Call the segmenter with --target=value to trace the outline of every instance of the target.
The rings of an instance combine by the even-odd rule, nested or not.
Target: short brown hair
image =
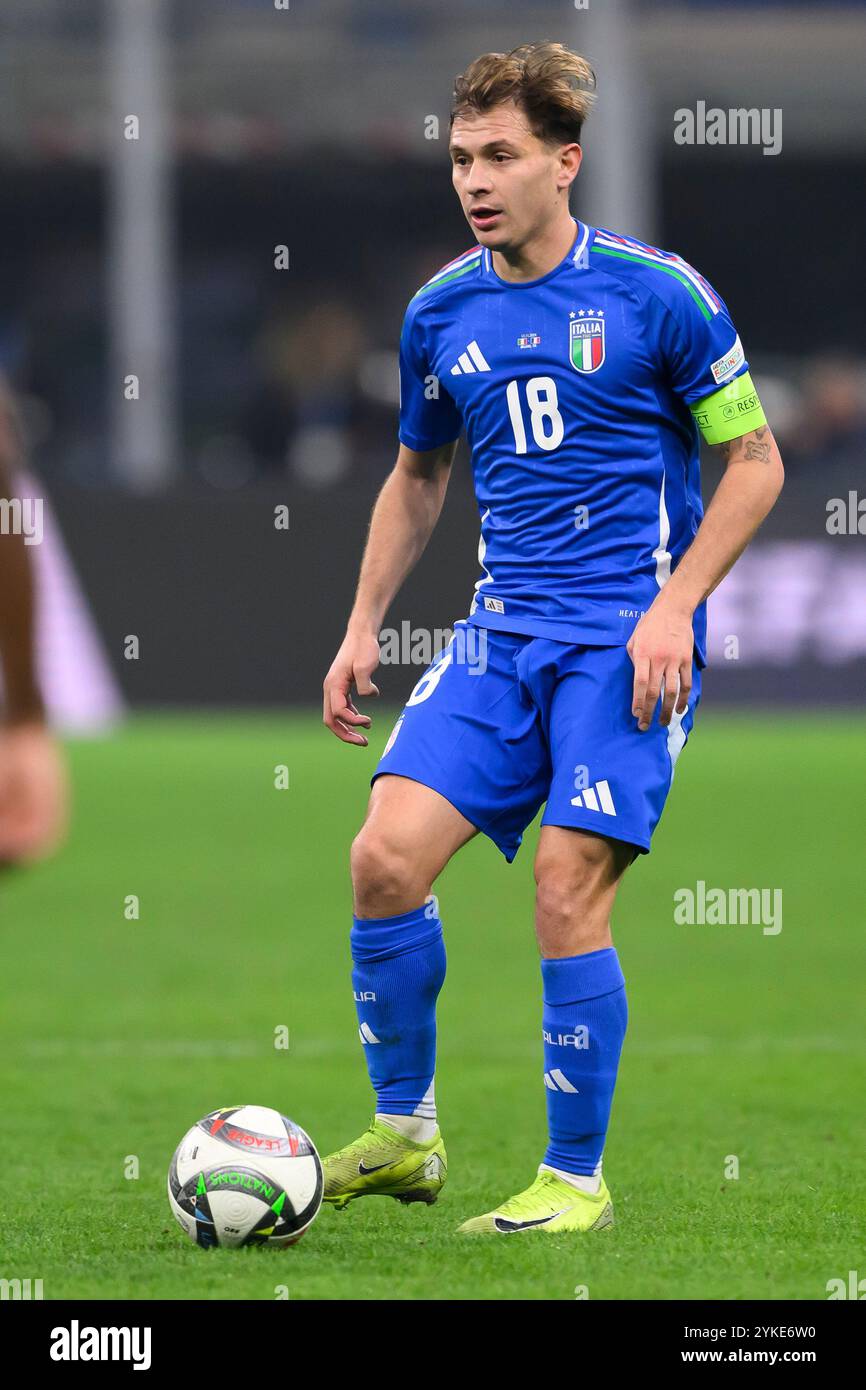
[[[596,81],[593,69],[585,58],[555,41],[520,45],[508,53],[490,53],[479,56],[455,81],[450,123],[458,116],[485,111],[504,102],[513,101],[525,112],[535,136],[551,143],[579,142],[583,123],[593,104]]]

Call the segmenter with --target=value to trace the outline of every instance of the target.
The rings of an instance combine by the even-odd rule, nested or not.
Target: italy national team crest
[[[569,327],[570,339],[570,358],[572,366],[580,373],[591,373],[597,371],[605,360],[605,327],[603,311],[587,310],[572,311]]]

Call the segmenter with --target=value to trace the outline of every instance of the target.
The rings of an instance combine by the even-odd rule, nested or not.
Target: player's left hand
[[[43,723],[34,722],[0,728],[0,865],[35,861],[49,856],[60,845],[66,830],[68,807],[68,789],[65,765],[57,741]]]
[[[662,592],[637,624],[626,648],[634,666],[632,712],[642,733],[649,728],[658,700],[662,695],[662,705],[659,720],[660,725],[668,727],[675,709],[679,715],[685,712],[692,683],[692,666],[694,642],[691,612],[664,601]]]

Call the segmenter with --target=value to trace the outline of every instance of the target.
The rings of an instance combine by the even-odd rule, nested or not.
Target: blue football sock
[[[590,1176],[599,1172],[628,1015],[623,974],[614,947],[572,957],[541,960],[543,987],[544,1079],[546,1091],[549,1137],[544,1163],[570,1173]]]
[[[445,976],[446,957],[441,925],[434,900],[408,913],[380,919],[353,918],[351,941],[354,966],[352,978],[361,1040],[364,1045],[369,1075],[377,1097],[377,1112],[396,1115],[415,1115],[435,1120],[434,1081],[436,1038],[435,1004]]]

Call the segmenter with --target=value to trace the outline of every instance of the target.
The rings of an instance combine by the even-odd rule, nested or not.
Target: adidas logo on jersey
[[[461,354],[457,362],[451,369],[452,376],[477,372],[487,372],[491,370],[490,366],[486,360],[476,340],[474,340],[468,344],[466,351]]]
[[[377,1044],[381,1041],[373,1032],[368,1023],[362,1022],[359,1028],[359,1033],[360,1039],[363,1044]]]
[[[595,812],[599,812],[615,817],[617,814],[608,782],[605,780],[597,782],[594,787],[589,787],[571,799],[571,806],[584,807]]]

